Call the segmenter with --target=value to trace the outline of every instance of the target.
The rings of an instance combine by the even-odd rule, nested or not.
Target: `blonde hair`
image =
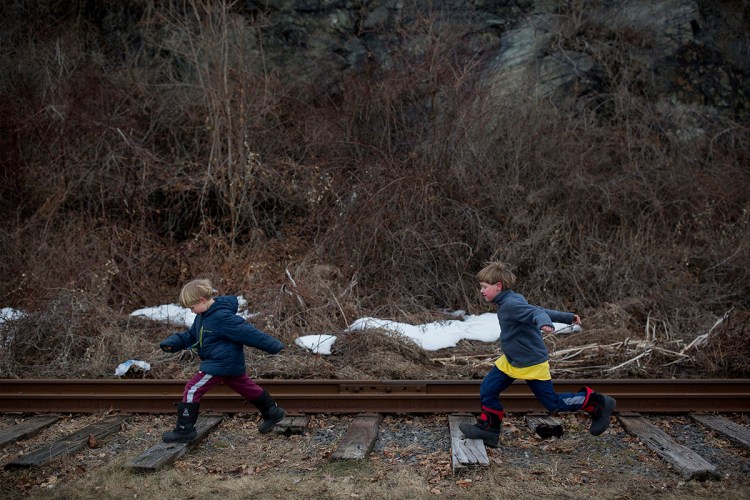
[[[498,283],[498,282],[502,284],[503,289],[512,289],[516,282],[516,277],[507,264],[500,262],[486,262],[484,268],[477,273],[477,281],[492,284]]]
[[[180,293],[179,300],[182,307],[189,308],[199,302],[201,298],[211,299],[213,294],[213,287],[211,283],[208,279],[198,279],[189,282],[184,285]]]

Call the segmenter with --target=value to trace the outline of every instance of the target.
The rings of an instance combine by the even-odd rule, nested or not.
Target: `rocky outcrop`
[[[629,75],[642,75],[634,84],[640,86],[642,92],[685,105],[714,107],[725,113],[744,114],[748,108],[747,83],[748,57],[750,15],[747,1],[738,13],[737,2],[718,2],[691,0],[618,0],[522,1],[502,0],[429,2],[406,2],[399,0],[248,0],[244,14],[265,26],[263,42],[272,66],[303,80],[336,79],[339,74],[361,71],[368,65],[388,69],[394,65],[393,53],[405,50],[417,55],[425,43],[417,36],[406,36],[420,31],[413,28],[431,15],[434,30],[454,30],[463,51],[472,51],[482,62],[482,82],[498,100],[519,93],[560,103],[599,91],[623,75],[621,67],[627,64]],[[735,32],[743,32],[744,41],[731,37]]]
[[[750,0],[289,0],[246,0],[233,6],[232,19],[243,27],[235,33],[256,54],[262,71],[276,72],[291,80],[336,93],[344,76],[366,72],[370,76],[435,56],[435,44],[444,43],[439,55],[449,54],[458,62],[472,60],[473,79],[494,99],[539,99],[557,106],[598,105],[619,87],[668,107],[668,103],[699,110],[702,116],[715,112],[745,119],[750,109],[748,79],[750,72]],[[123,38],[138,43],[149,36],[159,38],[152,45],[160,51],[172,51],[175,70],[188,78],[192,69],[180,60],[180,53],[150,21],[138,25],[148,2],[113,2],[87,0],[85,14],[100,30],[103,39],[119,43]]]

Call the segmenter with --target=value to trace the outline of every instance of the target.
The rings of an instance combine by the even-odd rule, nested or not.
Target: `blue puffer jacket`
[[[509,289],[505,289],[495,297],[493,301],[497,306],[497,314],[501,329],[500,342],[502,350],[511,365],[520,368],[528,367],[544,362],[549,358],[547,349],[540,331],[541,327],[547,325],[554,327],[553,321],[571,324],[575,317],[574,313],[545,309],[538,306],[529,304],[523,296]]]
[[[251,346],[272,354],[280,352],[285,346],[281,341],[261,331],[237,315],[238,301],[236,296],[221,296],[214,298],[214,302],[206,312],[197,315],[193,324],[188,330],[171,335],[159,345],[166,352],[176,352],[184,349],[195,348],[202,361],[200,370],[210,375],[230,377],[246,373],[244,345]]]

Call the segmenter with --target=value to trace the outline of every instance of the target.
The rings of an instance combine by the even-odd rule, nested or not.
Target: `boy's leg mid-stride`
[[[171,431],[163,433],[162,440],[168,443],[175,442],[186,443],[195,440],[197,436],[197,432],[195,428],[199,414],[199,403],[201,398],[208,390],[221,382],[221,378],[199,371],[187,383],[184,389],[182,402],[178,403],[177,408],[177,422],[175,428]]]
[[[246,399],[250,403],[254,405],[259,411],[262,417],[262,421],[258,427],[258,431],[262,434],[270,432],[276,424],[284,418],[286,413],[284,409],[280,407],[268,392],[252,380],[246,373],[240,376],[224,379],[224,383]]]
[[[590,433],[595,436],[601,435],[609,427],[610,419],[616,405],[616,399],[597,392],[589,387],[583,387],[576,393],[556,393],[551,380],[528,380],[527,383],[536,397],[550,413],[585,411],[591,416]]]
[[[460,423],[459,428],[468,439],[482,439],[486,446],[494,448],[498,446],[504,411],[498,395],[513,383],[514,379],[494,366],[483,380],[480,389],[481,411],[476,424]]]
[[[556,393],[551,380],[527,380],[528,385],[537,398],[550,413],[584,411],[591,415],[591,423],[589,431],[592,435],[598,436],[605,432],[610,423],[610,418],[616,406],[616,399],[597,392],[589,387],[583,387],[576,393]],[[498,369],[494,366],[483,381],[480,389],[481,411],[476,424],[462,424],[458,427],[468,439],[482,439],[486,446],[494,447],[498,446],[504,412],[498,395],[513,383],[514,379]]]

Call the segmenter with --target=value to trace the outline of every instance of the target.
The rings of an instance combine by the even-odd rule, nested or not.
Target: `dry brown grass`
[[[187,498],[206,498],[317,499],[508,498],[530,495],[540,498],[580,498],[585,495],[612,498],[746,498],[748,487],[741,472],[742,450],[718,438],[708,438],[708,444],[723,450],[736,461],[719,466],[726,476],[716,481],[683,481],[673,468],[634,439],[628,438],[616,422],[604,436],[593,439],[573,415],[563,417],[566,433],[561,440],[543,441],[521,429],[522,415],[508,416],[503,448],[489,449],[490,467],[474,467],[454,474],[451,469],[446,415],[416,417],[386,416],[381,427],[384,431],[394,424],[424,430],[420,437],[435,436],[442,442],[393,443],[375,449],[368,460],[356,462],[332,462],[329,458],[338,438],[351,420],[351,416],[313,416],[306,435],[285,436],[256,434],[256,415],[240,415],[226,420],[204,441],[173,466],[149,475],[130,472],[128,463],[159,438],[161,432],[173,424],[173,417],[133,416],[120,432],[106,440],[101,448],[86,448],[64,459],[59,458],[37,468],[5,472],[0,478],[0,494],[5,498]],[[64,418],[52,429],[78,428],[100,416]],[[53,431],[30,440],[32,446],[52,437]],[[4,450],[0,455],[7,461],[15,452]]]
[[[201,360],[190,351],[171,356],[158,350],[158,342],[177,328],[136,318],[114,320],[77,311],[78,304],[69,300],[64,306],[8,323],[3,330],[4,347],[0,352],[0,370],[9,377],[32,378],[111,378],[118,364],[130,358],[146,360],[152,366],[149,372],[130,371],[125,378],[188,379],[198,368]],[[587,321],[587,327],[580,333],[545,337],[551,354],[553,375],[556,379],[585,378],[747,378],[750,348],[744,341],[748,322],[747,311],[731,311],[723,321],[696,338],[653,331],[633,334],[633,327],[628,326],[628,315],[621,309],[610,307],[601,318],[593,317]],[[345,379],[364,380],[481,379],[501,353],[498,343],[462,340],[456,347],[426,352],[409,338],[383,330],[365,330],[332,332],[338,337],[330,356],[317,355],[293,345],[294,338],[287,339],[288,348],[272,357],[254,349],[246,349],[248,372],[255,379]],[[77,335],[77,331],[87,331],[88,335]]]

